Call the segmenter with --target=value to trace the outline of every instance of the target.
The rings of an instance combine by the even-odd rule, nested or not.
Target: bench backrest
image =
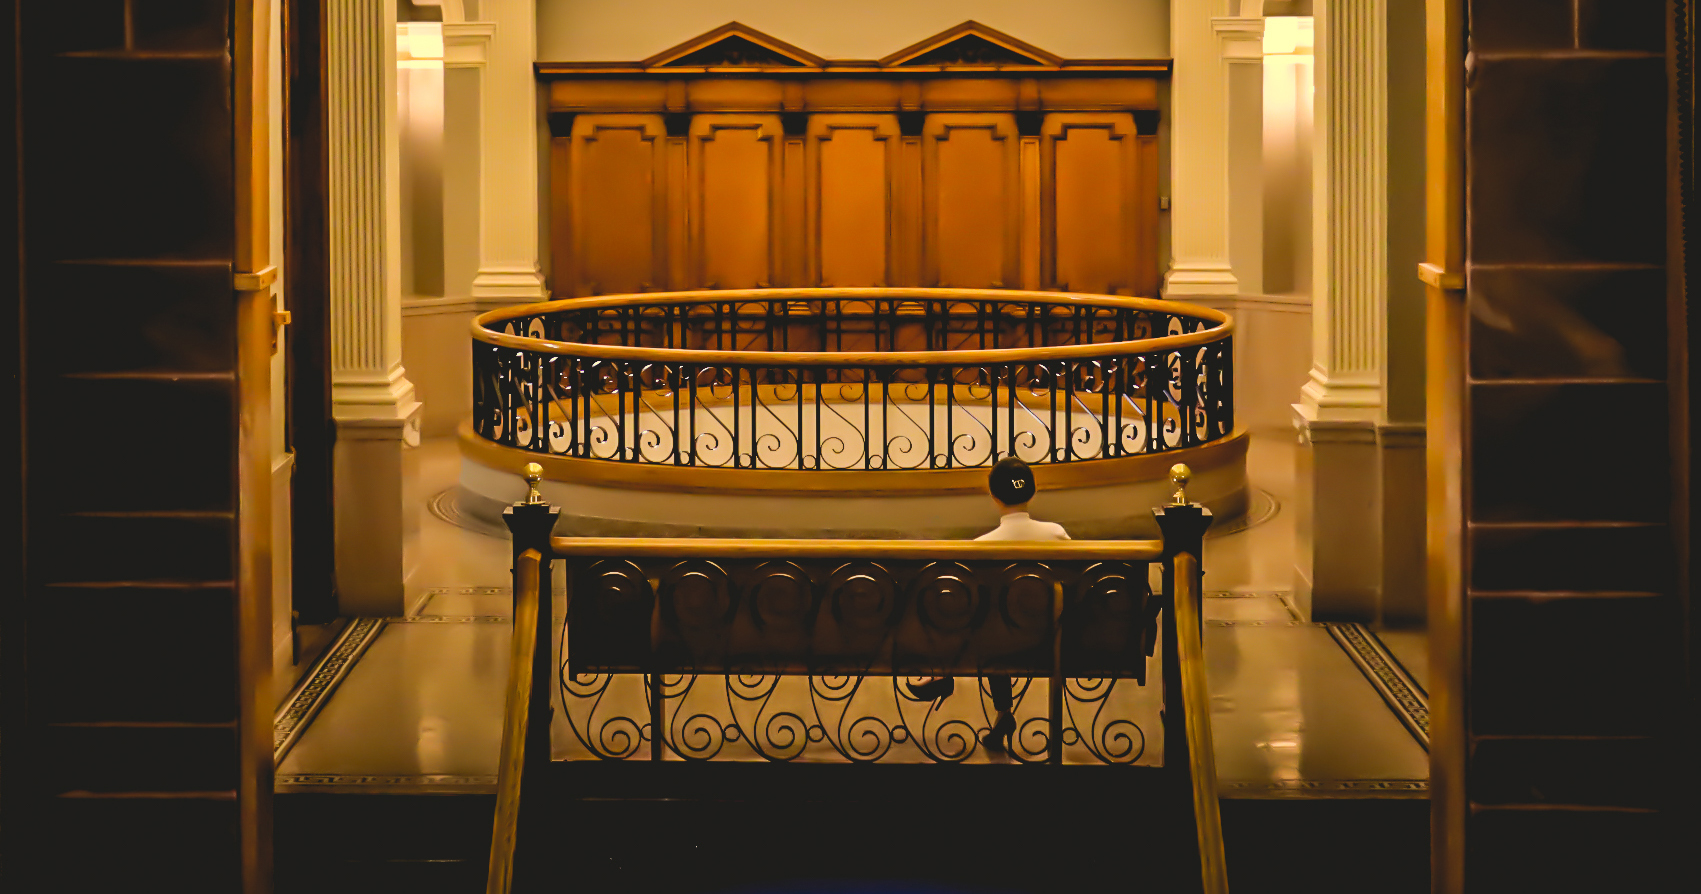
[[[895,675],[978,674],[1049,676],[1059,665],[1066,676],[1145,679],[1146,659],[1155,651],[1162,598],[1151,589],[1149,561],[1162,554],[1156,542],[1026,545],[1016,553],[987,544],[927,543],[925,558],[893,554],[915,550],[915,542],[821,541],[790,548],[782,542],[751,542],[730,556],[698,541],[651,541],[665,555],[632,554],[631,546],[578,540],[566,562],[569,595],[568,666],[572,673],[727,673]]]

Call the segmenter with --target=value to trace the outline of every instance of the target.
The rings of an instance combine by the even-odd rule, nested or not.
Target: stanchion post
[[[1195,822],[1198,863],[1203,894],[1226,894],[1227,887],[1208,694],[1202,649],[1202,540],[1213,518],[1208,509],[1189,501],[1185,490],[1192,474],[1186,465],[1178,464],[1171,468],[1171,481],[1177,486],[1171,504],[1154,511],[1164,542],[1164,587],[1167,600],[1163,629],[1164,647],[1164,763],[1176,770],[1178,781],[1185,781]]]
[[[552,718],[550,687],[556,676],[553,672],[553,555],[550,539],[561,510],[550,505],[537,490],[544,471],[538,463],[529,463],[524,467],[528,491],[525,498],[504,510],[504,520],[512,535],[514,617],[519,617],[519,600],[526,597],[517,578],[518,558],[524,551],[536,549],[541,557],[538,570],[536,639],[533,650],[533,682],[529,698],[529,722],[525,731],[524,778],[531,783],[524,787],[536,791],[551,758],[550,730]],[[545,819],[538,797],[521,797],[514,874],[516,890],[523,890],[535,881],[542,870],[536,845],[541,837],[540,823]]]

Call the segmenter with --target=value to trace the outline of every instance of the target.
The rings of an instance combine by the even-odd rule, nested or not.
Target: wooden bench
[[[1186,867],[1187,889],[1227,891],[1201,645],[1199,558],[1209,512],[1184,500],[1156,510],[1162,541],[1003,542],[562,538],[549,536],[559,511],[533,496],[507,511],[515,552],[513,654],[488,892],[537,891],[549,870],[544,832],[550,814],[583,797],[781,797],[806,789],[813,800],[856,799],[890,780],[909,797],[949,798],[987,783],[1012,793],[1025,773],[1047,789],[1066,779],[1114,786],[1118,796],[1196,830],[1171,858]],[[1044,680],[1045,708],[1024,710],[1006,757],[988,755],[980,740],[992,717],[950,718],[909,694],[901,679],[940,676],[1020,679],[1019,697]],[[1103,719],[1103,702],[1117,681],[1161,686],[1163,765],[1133,765],[1144,750],[1144,733],[1128,720]],[[554,561],[562,560],[568,592],[564,660],[556,664],[551,584]],[[550,721],[556,686],[581,759],[551,761]],[[1064,766],[1066,747],[1093,764],[1099,768]],[[611,708],[615,682],[624,680],[626,710]],[[1160,655],[1160,680],[1147,681],[1148,657]],[[874,699],[882,708],[851,710],[852,698]],[[1153,567],[1161,569],[1162,586],[1149,586]],[[1077,704],[1096,700],[1095,711],[1076,713]],[[718,690],[705,701],[693,687]],[[965,765],[952,774],[936,764]]]

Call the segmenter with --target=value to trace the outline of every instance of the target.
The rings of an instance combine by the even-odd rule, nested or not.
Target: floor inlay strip
[[[511,623],[511,617],[495,615],[417,615],[412,617],[386,619],[391,624],[442,623]]]
[[[1328,623],[1323,625],[1424,749],[1429,749],[1429,711],[1426,692],[1412,678],[1372,632],[1359,623]]]
[[[289,698],[274,720],[274,766],[281,765],[288,752],[385,625],[386,618],[356,618],[351,621],[333,646],[326,653]]]
[[[1273,780],[1239,781],[1227,780],[1219,782],[1219,796],[1224,799],[1302,798],[1307,799],[1332,798],[1428,798],[1430,782],[1426,779],[1368,779],[1364,780]]]
[[[494,792],[499,777],[482,775],[449,775],[427,774],[416,775],[388,774],[290,774],[275,776],[275,787],[280,790],[322,790],[328,788],[374,790],[391,790],[399,788],[449,790],[472,792]]]

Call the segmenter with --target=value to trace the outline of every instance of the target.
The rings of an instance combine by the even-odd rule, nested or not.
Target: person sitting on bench
[[[1028,505],[1037,491],[1031,469],[1027,463],[1014,457],[1007,457],[994,464],[989,475],[989,490],[1001,513],[999,527],[976,538],[977,541],[1058,541],[1071,539],[1061,525],[1031,519]],[[982,744],[991,752],[1004,753],[1008,748],[1009,739],[1016,727],[1013,712],[1013,682],[1010,676],[994,675],[986,677],[990,696],[997,713],[996,721],[983,737]],[[942,700],[954,693],[954,678],[946,675],[910,687],[911,696],[922,701]]]

